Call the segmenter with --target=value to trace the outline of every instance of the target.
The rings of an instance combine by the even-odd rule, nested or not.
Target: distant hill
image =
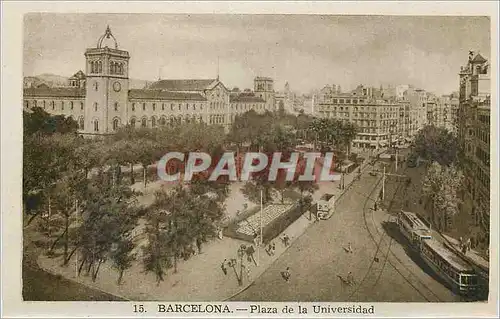
[[[24,77],[23,84],[24,87],[32,87],[30,86],[36,87],[41,84],[45,84],[51,87],[63,87],[68,86],[68,81],[69,77],[62,76],[58,75],[45,73],[46,74],[42,74],[34,76],[28,76]],[[130,89],[140,89],[144,88],[154,82],[154,81],[141,80],[137,79],[129,79],[129,83]]]

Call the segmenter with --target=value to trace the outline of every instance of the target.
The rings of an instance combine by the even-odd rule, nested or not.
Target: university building
[[[463,154],[462,161],[465,178],[465,190],[462,195],[461,211],[470,216],[472,222],[479,230],[478,239],[486,241],[489,228],[490,200],[490,105],[491,101],[490,88],[490,67],[488,61],[478,53],[471,52],[466,66],[462,66],[459,74],[460,80],[458,119],[458,137]]]
[[[236,116],[252,109],[258,112],[272,111],[276,109],[274,86],[273,79],[265,77],[255,77],[254,82],[254,91],[232,94],[219,78],[205,79],[158,80],[144,89],[129,89],[129,52],[119,49],[118,43],[108,27],[103,35],[98,39],[96,47],[87,49],[85,53],[85,72],[79,71],[69,78],[68,86],[55,88],[44,85],[24,89],[24,109],[29,110],[34,107],[40,107],[52,114],[60,114],[71,117],[78,122],[80,133],[90,135],[111,134],[121,126],[128,124],[137,127],[154,127],[178,123],[200,122],[223,125],[227,130]]]

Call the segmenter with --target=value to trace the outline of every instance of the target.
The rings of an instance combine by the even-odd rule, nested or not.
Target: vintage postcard
[[[498,175],[497,164],[498,6],[495,2],[427,3],[258,3],[195,3],[57,2],[41,4],[6,3],[2,31],[2,264],[3,316],[248,317],[272,317],[497,316],[498,290]]]

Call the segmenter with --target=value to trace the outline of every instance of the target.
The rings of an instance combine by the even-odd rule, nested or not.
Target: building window
[[[130,121],[130,125],[133,127],[137,126],[136,125],[136,119],[134,118],[133,117]]]
[[[132,103],[132,111],[135,111],[135,103]]]
[[[142,118],[141,125],[143,127],[147,127],[147,119],[146,118]]]
[[[43,107],[45,110],[46,106],[46,102],[44,99],[43,103]]]
[[[98,106],[98,103],[96,102],[94,102],[94,108],[97,113]]]
[[[114,105],[114,110],[117,111],[118,111],[118,102],[115,102]]]
[[[143,111],[147,110],[146,109],[146,103],[143,103]]]
[[[119,125],[119,119],[114,119],[113,122],[113,130],[116,131],[118,129]]]
[[[84,130],[84,119],[85,118],[81,117],[79,119],[79,128],[80,130]]]
[[[152,127],[156,127],[156,118],[153,116],[151,119],[151,125]]]
[[[189,109],[189,104],[187,102],[186,107],[186,111],[190,110]]]
[[[70,101],[70,109],[73,110],[74,106],[73,101]]]
[[[99,130],[99,125],[98,120],[94,120],[94,132],[98,132]]]
[[[84,110],[84,103],[82,102],[80,102],[80,109],[83,110]]]
[[[193,110],[196,111],[196,104],[193,104]]]
[[[171,107],[171,111],[175,110],[174,109],[174,104],[172,102]]]
[[[154,102],[152,105],[152,110],[155,111],[156,105]]]
[[[162,103],[162,111],[166,110],[165,109],[165,103]]]
[[[61,101],[61,110],[64,110],[64,101]]]
[[[55,108],[55,103],[53,100],[51,103],[52,107],[52,110],[56,109]]]
[[[180,102],[178,106],[179,110],[180,112],[181,110],[181,106]]]
[[[166,120],[163,116],[160,120],[160,124],[161,126],[165,126],[166,124]]]

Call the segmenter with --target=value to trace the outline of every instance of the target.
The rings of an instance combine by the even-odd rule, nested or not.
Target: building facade
[[[374,149],[385,148],[392,144],[396,144],[401,138],[398,132],[398,124],[400,116],[400,106],[395,100],[385,99],[382,98],[379,90],[369,87],[358,86],[356,89],[349,93],[342,93],[326,92],[323,90],[321,98],[316,107],[317,115],[324,118],[331,118],[355,124],[359,131],[352,143],[352,147],[356,149]]]
[[[85,51],[85,72],[80,71],[68,79],[68,87],[54,88],[43,85],[36,87],[28,87],[24,89],[24,109],[28,110],[37,106],[52,114],[61,114],[71,117],[78,122],[80,133],[92,135],[111,134],[121,126],[128,124],[137,127],[153,127],[178,123],[185,123],[194,121],[222,125],[229,128],[237,114],[253,109],[259,112],[267,110],[272,111],[276,110],[274,87],[273,79],[266,77],[258,77],[254,79],[255,92],[232,95],[219,78],[209,79],[158,80],[144,89],[129,89],[129,63],[130,57],[127,51],[119,49],[118,44],[109,27],[98,40],[95,48],[90,48]]]
[[[484,235],[484,242],[490,239],[485,235],[489,232],[490,196],[490,104],[491,100],[490,89],[490,67],[488,61],[478,53],[471,51],[466,66],[462,66],[459,74],[460,80],[458,119],[458,137],[462,152],[462,165],[465,177],[465,190],[462,195],[461,211],[471,217],[471,223],[481,230],[477,239],[481,242],[481,235]]]

